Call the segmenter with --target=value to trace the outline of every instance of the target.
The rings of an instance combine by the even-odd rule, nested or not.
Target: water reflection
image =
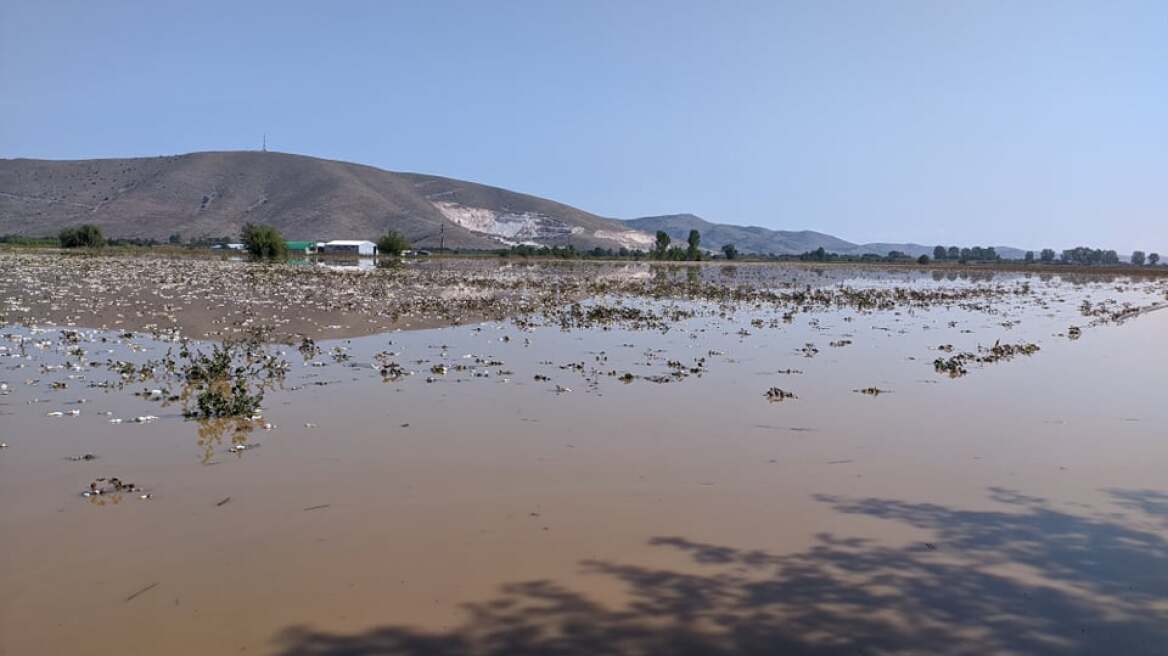
[[[201,464],[212,464],[216,451],[223,446],[228,446],[224,451],[239,457],[250,448],[257,446],[249,442],[252,431],[263,425],[262,420],[253,420],[249,418],[227,418],[206,419],[198,421],[197,438],[196,442],[201,452]]]
[[[377,265],[375,258],[366,258],[344,259],[330,258],[330,259],[316,262],[317,266],[331,270],[342,271],[369,271],[375,269]]]

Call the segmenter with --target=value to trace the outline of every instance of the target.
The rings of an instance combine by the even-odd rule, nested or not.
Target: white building
[[[377,247],[375,243],[370,241],[356,240],[332,240],[324,243],[319,251],[328,254],[343,254],[367,256],[373,256],[377,254]]]

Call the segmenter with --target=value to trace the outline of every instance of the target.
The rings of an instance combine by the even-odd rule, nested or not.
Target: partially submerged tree
[[[395,231],[390,231],[377,240],[378,251],[382,254],[396,256],[411,248],[411,244],[402,233]]]
[[[691,229],[688,236],[688,240],[687,259],[694,261],[701,260],[701,255],[699,250],[700,240],[700,235],[699,231],[695,229]]]
[[[664,256],[670,245],[671,239],[665,231],[659,230],[656,233],[656,240],[655,253],[658,258],[662,258]]]
[[[726,244],[721,248],[727,260],[732,260],[737,259],[738,255],[738,250],[734,244]]]
[[[266,225],[258,225],[249,223],[244,225],[241,231],[241,240],[244,244],[247,251],[254,257],[268,259],[284,258],[287,254],[287,245],[282,235],[274,227]]]
[[[84,224],[76,227],[66,228],[60,231],[58,239],[62,248],[99,248],[104,246],[106,242],[101,230],[98,226],[90,224]]]

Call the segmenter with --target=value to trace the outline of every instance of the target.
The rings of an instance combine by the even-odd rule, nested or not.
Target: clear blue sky
[[[0,5],[0,157],[89,158],[257,148],[265,131],[273,149],[470,179],[541,195],[614,218],[689,211],[717,221],[825,231],[848,239],[1063,247],[1082,244],[1168,252],[1168,2],[863,1],[847,2],[431,2],[71,2],[4,0]]]

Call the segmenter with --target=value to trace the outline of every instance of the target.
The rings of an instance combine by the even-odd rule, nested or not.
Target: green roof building
[[[311,254],[315,252],[315,242],[311,241],[287,241],[286,244],[287,250],[292,253],[305,254]]]

